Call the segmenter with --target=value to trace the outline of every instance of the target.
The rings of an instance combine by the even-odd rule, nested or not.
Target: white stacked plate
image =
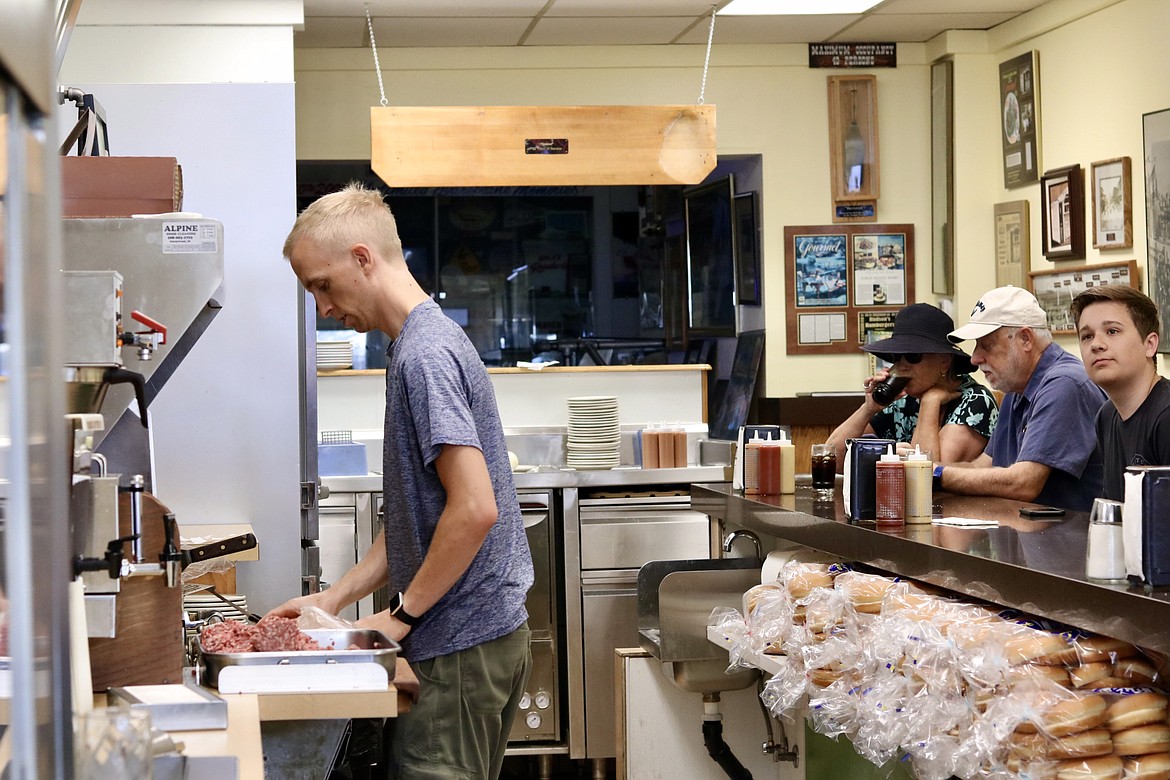
[[[348,341],[318,341],[316,345],[316,364],[318,369],[325,370],[351,368],[353,345]]]
[[[566,466],[577,469],[607,469],[620,465],[620,429],[617,396],[582,396],[567,399],[569,410],[568,434],[566,452]]]

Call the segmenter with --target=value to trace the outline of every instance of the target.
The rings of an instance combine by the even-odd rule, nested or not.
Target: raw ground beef
[[[201,630],[200,639],[202,649],[208,653],[230,653],[253,652],[253,636],[256,628],[237,621],[225,621],[206,626]]]
[[[323,649],[317,642],[298,629],[295,620],[272,615],[261,620],[254,626],[234,621],[227,621],[206,626],[200,633],[203,652],[212,653],[271,652],[318,650]]]
[[[257,651],[264,652],[275,652],[317,650],[322,649],[318,643],[298,629],[295,620],[278,616],[271,616],[260,620],[255,627],[255,633],[253,643]]]

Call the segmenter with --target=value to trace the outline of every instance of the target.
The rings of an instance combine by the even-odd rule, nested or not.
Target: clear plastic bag
[[[299,616],[297,620],[297,627],[301,630],[326,629],[348,630],[354,628],[355,624],[343,618],[333,615],[318,607],[309,605],[301,607]]]

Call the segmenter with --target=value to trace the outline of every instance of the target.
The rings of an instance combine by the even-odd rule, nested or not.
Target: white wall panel
[[[252,523],[260,545],[261,562],[238,565],[238,582],[258,612],[300,593],[297,283],[281,254],[281,245],[295,217],[295,182],[293,85],[287,84],[74,84],[96,95],[107,111],[111,149],[120,156],[175,156],[184,169],[184,208],[223,221],[225,256],[223,308],[151,406],[156,460],[156,495],[175,512],[181,528],[203,523]]]

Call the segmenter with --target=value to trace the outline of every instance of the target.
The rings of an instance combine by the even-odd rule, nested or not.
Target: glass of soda
[[[911,375],[897,372],[892,368],[887,377],[882,381],[874,385],[871,391],[872,399],[883,407],[887,406],[897,399],[911,380]]]
[[[813,444],[811,448],[811,467],[812,485],[816,498],[831,498],[834,492],[837,472],[836,453],[834,447],[829,444]]]

